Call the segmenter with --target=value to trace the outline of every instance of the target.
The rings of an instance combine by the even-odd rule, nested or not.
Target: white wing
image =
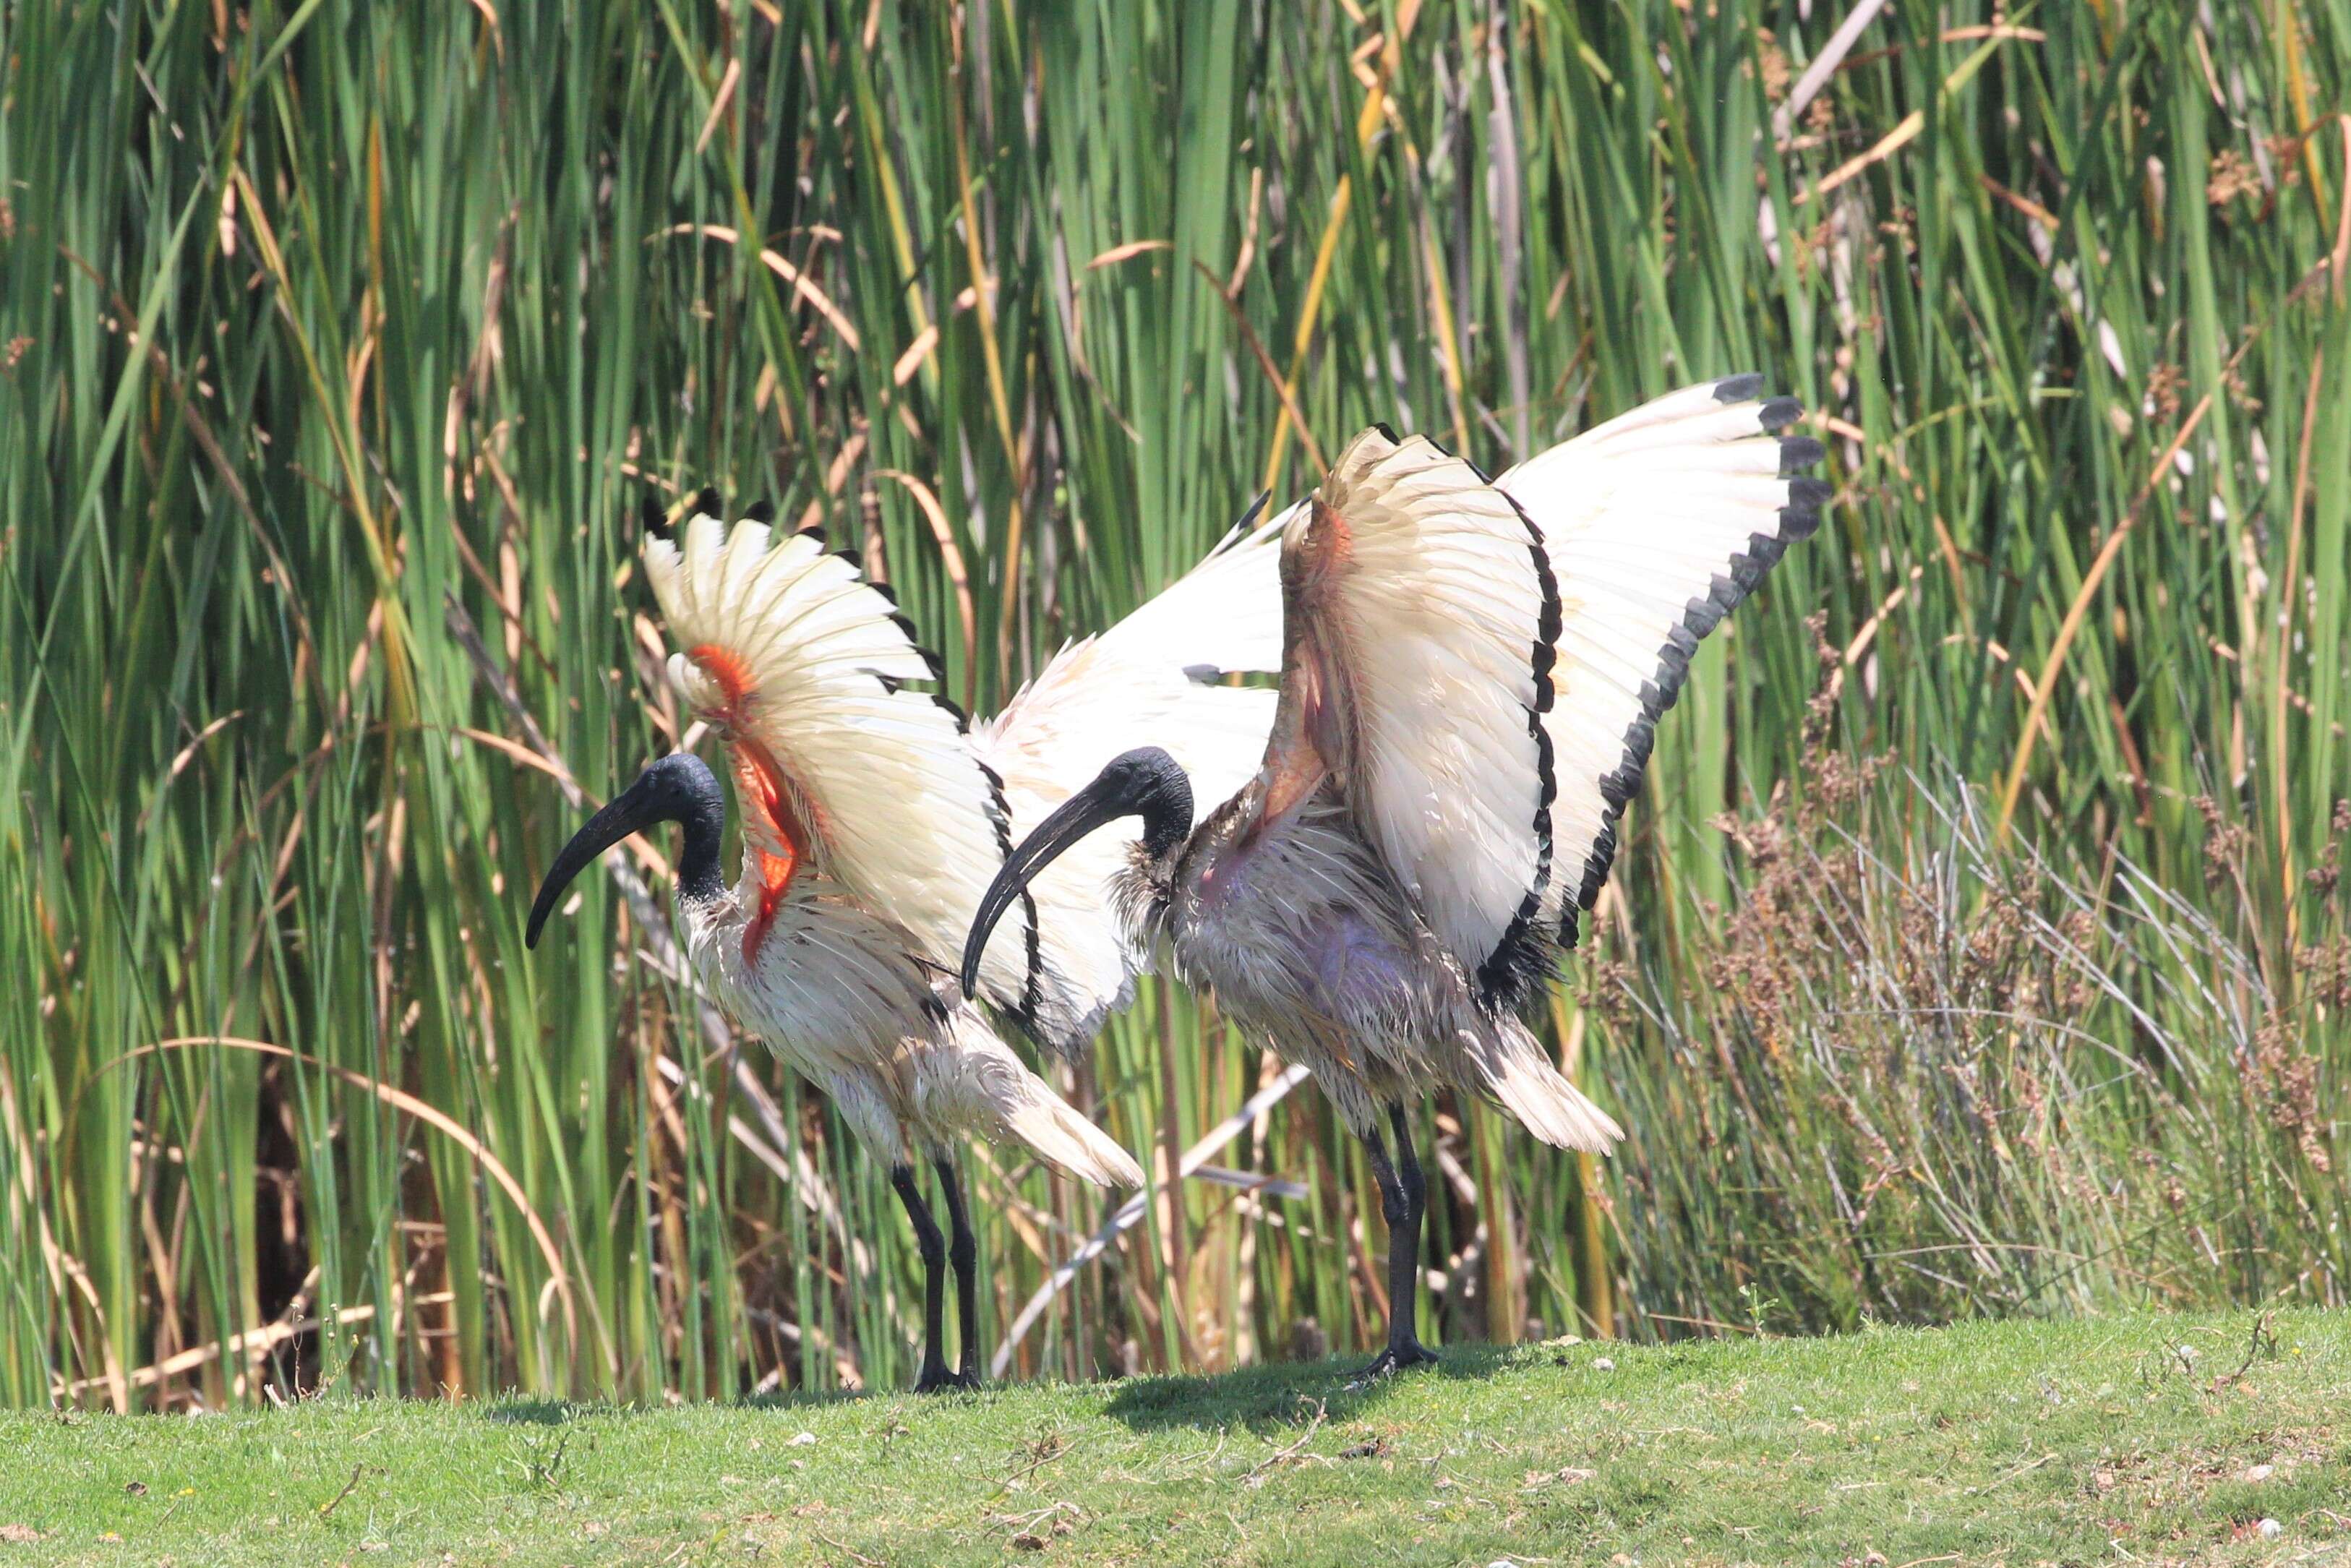
[[[767,526],[697,515],[683,527],[679,542],[649,537],[642,557],[674,646],[670,675],[695,712],[721,732],[734,765],[744,831],[763,869],[765,912],[770,914],[805,861],[914,936],[922,957],[952,971],[979,898],[1002,862],[1011,828],[999,794],[970,747],[958,715],[929,695],[900,689],[900,682],[933,680],[935,673],[889,599],[810,535],[773,539]],[[988,951],[982,983],[991,993],[1018,998],[1029,988],[1025,915]]]
[[[1016,841],[1124,750],[1146,745],[1163,747],[1186,770],[1199,810],[1236,793],[1256,768],[1272,717],[1274,693],[1221,684],[1226,674],[1278,669],[1282,640],[1276,523],[1235,532],[1190,572],[1105,632],[1068,644],[994,719],[973,727],[972,742],[1003,784]],[[1029,1006],[1014,1009],[1039,1041],[1072,1056],[1090,1041],[1108,1013],[1125,1004],[1149,960],[1111,904],[1111,882],[1126,864],[1136,830],[1095,832],[1059,858],[1029,887],[1041,950],[1039,988]]]
[[[1697,643],[1818,520],[1827,486],[1787,473],[1820,459],[1819,443],[1776,435],[1799,412],[1793,401],[1757,402],[1761,378],[1742,375],[1670,394],[1536,457],[1492,482],[1426,440],[1370,430],[1348,447],[1306,507],[1294,509],[1282,547],[1287,642],[1280,712],[1265,764],[1265,816],[1279,815],[1326,776],[1338,779],[1360,824],[1440,939],[1475,975],[1487,1001],[1515,1005],[1575,937],[1574,915],[1594,901],[1614,857],[1615,820],[1641,780],[1658,716],[1676,698]]]
[[[1549,874],[1548,786],[1536,714],[1544,696],[1558,601],[1533,526],[1471,465],[1417,435],[1400,441],[1377,427],[1355,438],[1285,531],[1282,565],[1287,643],[1276,737],[1266,757],[1265,817],[1285,812],[1327,775],[1341,786],[1358,823],[1439,938],[1493,992],[1516,964]]]
[[[1579,911],[1592,907],[1609,872],[1622,806],[1639,789],[1658,716],[1675,701],[1698,643],[1755,586],[1790,544],[1814,532],[1830,489],[1819,480],[1788,476],[1822,457],[1817,441],[1777,435],[1801,411],[1793,400],[1758,401],[1761,377],[1746,374],[1682,390],[1649,402],[1522,464],[1495,480],[1536,524],[1561,600],[1552,700],[1543,722],[1557,789],[1549,810],[1554,873],[1541,902],[1541,918],[1564,946],[1575,943]]]

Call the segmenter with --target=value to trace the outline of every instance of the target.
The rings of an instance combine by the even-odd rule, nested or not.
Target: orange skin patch
[[[1317,495],[1311,501],[1311,525],[1301,548],[1283,559],[1285,655],[1276,716],[1262,771],[1265,784],[1259,818],[1248,834],[1250,839],[1307,799],[1349,756],[1343,695],[1337,688],[1339,666],[1324,643],[1322,628],[1332,612],[1328,604],[1337,576],[1353,560],[1353,533],[1343,518]]]
[[[753,962],[783,898],[808,852],[811,837],[792,807],[787,777],[775,758],[762,744],[741,734],[739,706],[750,689],[749,675],[738,655],[725,646],[708,643],[687,650],[687,657],[719,686],[726,703],[712,716],[726,732],[741,804],[747,813],[756,813],[766,832],[754,835],[761,883],[758,912],[747,925],[741,945],[746,965]]]

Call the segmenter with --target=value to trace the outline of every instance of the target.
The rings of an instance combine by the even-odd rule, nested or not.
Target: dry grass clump
[[[2090,867],[1997,838],[1980,793],[1954,778],[1899,768],[1890,753],[1851,758],[1829,739],[1836,667],[1823,656],[1802,766],[1754,815],[1718,817],[1735,884],[1728,915],[1711,904],[1683,911],[1678,947],[1619,943],[1590,963],[1593,1012],[1614,1082],[1634,1092],[1623,1225],[1625,1290],[1656,1330],[1908,1321],[2146,1301],[2184,1305],[2271,1296],[2333,1302],[2342,1298],[2335,1224],[2347,1197],[2332,1147],[2343,1075],[2347,938],[2331,904],[2328,935],[2298,947],[2283,988],[2202,905],[2116,853]],[[2207,891],[2246,888],[2250,835],[2204,800]],[[2307,883],[2315,901],[2333,899],[2347,814],[2336,810],[2336,833]]]

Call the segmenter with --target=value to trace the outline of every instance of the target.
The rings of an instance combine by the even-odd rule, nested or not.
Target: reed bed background
[[[919,1276],[893,1200],[816,1098],[732,1043],[674,966],[664,883],[595,883],[539,953],[520,943],[528,891],[581,811],[681,737],[633,559],[639,507],[710,485],[859,549],[944,652],[950,694],[987,710],[1067,637],[1102,625],[1186,567],[1264,486],[1286,497],[1369,420],[1430,431],[1493,468],[1687,380],[1755,367],[1814,409],[1838,494],[1833,521],[1709,646],[1663,735],[1616,881],[1551,1008],[1559,1050],[1634,1134],[1613,1161],[1577,1164],[1450,1103],[1431,1110],[1438,1334],[1774,1333],[2122,1304],[2343,1300],[2351,947],[2341,886],[2351,469],[2351,10],[2339,0],[2070,5],[1168,0],[377,5],[14,0],[0,20],[0,1401],[176,1407],[342,1389],[705,1397],[904,1379]],[[1322,1104],[1186,996],[1159,988],[1111,1030],[1078,1092],[1154,1166],[1154,1190],[1125,1215],[986,1150],[974,1155],[994,1334],[1019,1375],[1234,1365],[1375,1333],[1383,1232],[1361,1164]]]

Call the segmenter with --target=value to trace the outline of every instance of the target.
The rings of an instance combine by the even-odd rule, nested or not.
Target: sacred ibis
[[[956,968],[981,895],[1014,841],[1112,757],[1149,737],[1172,749],[1196,775],[1238,789],[1264,748],[1276,694],[1219,684],[1225,671],[1277,669],[1281,638],[1275,534],[1238,528],[1190,574],[1108,632],[1066,647],[993,722],[973,727],[951,703],[912,688],[940,674],[887,589],[808,533],[776,539],[762,521],[724,525],[709,495],[675,540],[649,536],[641,558],[674,647],[668,674],[687,706],[725,740],[741,821],[742,871],[730,885],[720,870],[725,795],[708,766],[688,751],[660,758],[562,847],[537,894],[526,936],[533,946],[566,885],[629,834],[667,822],[683,828],[675,899],[698,979],[733,1019],[827,1094],[863,1146],[883,1160],[914,1230],[926,1274],[920,1391],[977,1384],[976,1243],[950,1150],[964,1134],[1022,1145],[1054,1169],[1100,1186],[1139,1186],[1144,1174],[1127,1152],[1071,1107],[999,1038],[972,1001],[986,997],[1042,1040],[1073,1050],[1128,996],[1144,955],[1119,934],[1105,904],[1124,859],[1114,845],[1024,891],[999,942],[970,955],[974,973],[958,989]],[[952,1264],[958,1293],[961,1367],[950,1374],[943,1351],[943,1270]],[[917,1185],[916,1161],[932,1163],[944,1196],[951,1236],[945,1242]]]
[[[1639,786],[1659,715],[1674,701],[1697,646],[1793,542],[1815,530],[1828,487],[1795,475],[1823,455],[1817,441],[1780,434],[1801,412],[1792,399],[1759,400],[1761,378],[1749,374],[1681,390],[1541,453],[1492,481],[1426,439],[1374,428],[1355,438],[1312,495],[1279,517],[1284,643],[1277,713],[1260,768],[1229,798],[1192,778],[1180,757],[1153,746],[1122,754],[1022,841],[989,890],[966,950],[967,978],[995,923],[1044,869],[1107,823],[1136,817],[1142,828],[1115,898],[1130,940],[1166,946],[1181,977],[1212,987],[1225,1015],[1277,1053],[1309,1067],[1366,1148],[1390,1230],[1388,1338],[1372,1375],[1434,1359],[1416,1336],[1424,1184],[1408,1134],[1406,1103],[1440,1084],[1490,1100],[1551,1145],[1605,1153],[1623,1134],[1615,1123],[1558,1071],[1516,1013],[1550,976],[1609,874],[1620,811]],[[1194,825],[1195,794],[1219,803]]]

